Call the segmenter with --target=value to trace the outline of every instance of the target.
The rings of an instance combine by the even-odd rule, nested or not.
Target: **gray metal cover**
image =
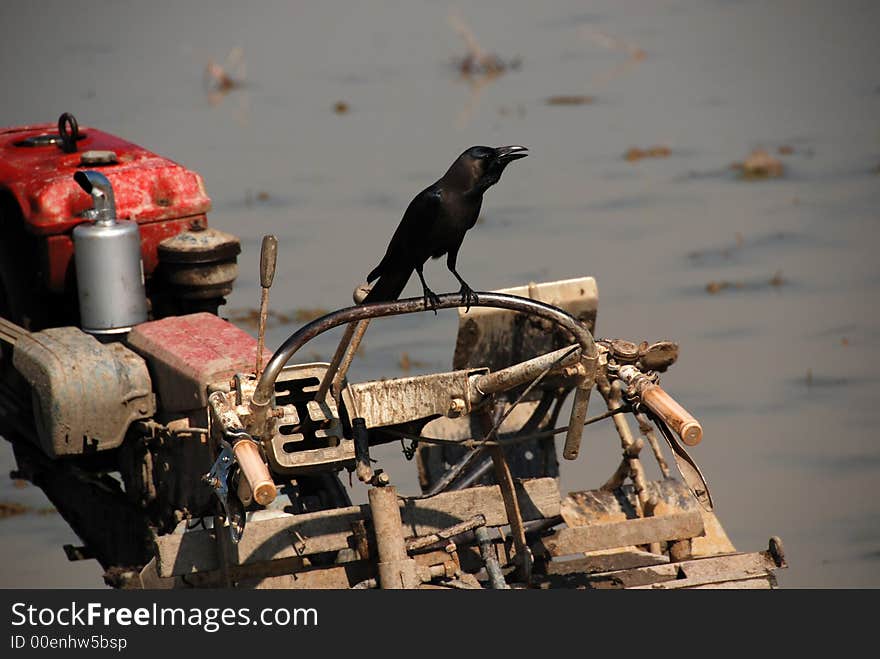
[[[141,243],[138,225],[133,221],[117,220],[112,223],[100,222],[78,225],[73,232],[78,293],[82,329],[92,333],[115,333],[128,331],[132,326],[147,321],[147,309],[141,257]]]
[[[137,419],[147,418],[155,414],[155,398],[146,364],[139,356],[119,343],[104,344],[74,326],[43,330],[19,338],[14,349],[13,364],[33,388],[34,415],[41,448],[50,457],[81,454],[114,448],[120,445],[131,422]]]

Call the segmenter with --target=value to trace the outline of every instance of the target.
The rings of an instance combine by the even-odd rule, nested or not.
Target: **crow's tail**
[[[398,299],[413,273],[413,269],[408,269],[396,270],[382,273],[365,298],[363,302],[373,302],[392,301]],[[374,278],[375,270],[371,275],[371,279]]]

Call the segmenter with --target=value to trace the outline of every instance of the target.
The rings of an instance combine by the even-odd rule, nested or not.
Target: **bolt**
[[[453,398],[450,402],[447,415],[450,417],[456,417],[461,415],[465,411],[466,407],[466,402],[461,398]]]
[[[382,487],[390,484],[390,478],[387,473],[380,471],[375,474],[372,480],[372,484],[375,486]]]

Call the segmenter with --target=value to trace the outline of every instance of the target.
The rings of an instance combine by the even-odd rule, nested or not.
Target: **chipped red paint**
[[[6,189],[15,197],[21,209],[27,229],[32,233],[46,237],[44,256],[48,267],[44,268],[47,287],[54,292],[62,292],[74,250],[70,237],[73,227],[84,221],[80,214],[91,206],[91,198],[73,181],[73,174],[80,169],[97,169],[107,176],[113,186],[118,218],[136,220],[140,226],[145,274],[149,276],[156,266],[158,243],[195,223],[207,226],[206,214],[210,209],[211,203],[200,175],[134,144],[90,127],[80,127],[80,133],[86,136],[77,142],[78,151],[67,155],[57,145],[35,146],[15,146],[18,142],[34,136],[57,133],[57,126],[52,124],[0,129],[0,189]],[[116,154],[119,163],[105,166],[81,166],[82,151],[109,150]]]
[[[153,381],[165,411],[185,411],[203,407],[207,404],[206,387],[209,383],[227,380],[238,372],[254,372],[257,342],[250,334],[215,315],[203,312],[184,316],[174,316],[137,325],[128,336],[127,344],[150,363]],[[271,353],[263,351],[263,364],[271,358]]]

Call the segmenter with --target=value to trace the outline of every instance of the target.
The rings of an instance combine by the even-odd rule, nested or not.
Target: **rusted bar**
[[[264,370],[256,386],[251,402],[250,431],[261,438],[267,435],[270,429],[269,407],[273,396],[275,382],[282,369],[303,345],[320,334],[340,325],[373,318],[420,312],[425,310],[424,300],[420,297],[387,302],[362,304],[335,311],[309,323],[290,336],[275,353]],[[487,292],[478,292],[479,302],[475,307],[501,308],[524,313],[530,313],[561,326],[573,334],[581,349],[581,360],[587,374],[584,384],[592,385],[598,353],[593,337],[586,326],[565,311],[540,302],[516,296]],[[570,423],[568,439],[572,447],[578,446],[586,412],[585,400],[589,393],[588,389],[579,399],[581,404],[577,407]],[[445,294],[439,298],[437,309],[455,308],[463,306],[459,294]]]
[[[636,495],[637,509],[641,517],[649,516],[653,508],[646,487],[646,482],[644,468],[639,458],[639,454],[644,443],[634,441],[627,419],[622,415],[614,415],[613,421],[619,435],[624,453],[624,460],[627,464],[628,474],[632,480]],[[598,388],[609,409],[615,409],[623,405],[623,399],[620,382],[609,383],[604,371],[598,378]],[[653,553],[660,553],[660,546],[658,542],[652,542],[648,549]],[[620,473],[620,469],[615,475]]]
[[[495,469],[495,475],[499,485],[507,514],[516,551],[520,578],[525,584],[530,582],[532,567],[532,555],[525,538],[525,528],[511,473],[501,446],[492,446],[489,450]]]
[[[370,488],[368,492],[379,560],[378,564],[379,584],[382,589],[412,589],[419,587],[420,581],[418,576],[416,562],[408,556],[405,543],[396,489],[392,486]]]
[[[637,458],[644,446],[643,440],[639,438],[625,450],[623,458],[615,473],[598,489],[606,491],[613,491],[621,487],[631,475],[630,460],[633,458]]]
[[[481,558],[483,561],[489,580],[490,584],[493,589],[510,589],[505,580],[494,548],[492,539],[488,531],[484,526],[476,530],[475,537],[479,546]]]
[[[329,366],[322,379],[317,392],[315,396],[315,400],[319,401],[323,400],[329,390],[341,363],[345,356],[349,346],[359,323],[352,322],[347,327],[340,341],[332,358]]]
[[[473,384],[478,393],[485,395],[508,390],[535,379],[547,368],[553,366],[555,362],[559,361],[554,370],[572,366],[580,362],[579,346],[575,345],[560,349],[521,363],[490,373],[476,377]]]
[[[486,522],[486,518],[481,514],[477,514],[472,518],[446,528],[427,535],[414,538],[406,542],[406,548],[408,552],[417,551],[467,532],[485,526]]]
[[[337,405],[339,404],[340,386],[359,347],[370,321],[366,319],[349,325],[339,343],[329,366],[319,386],[314,400],[322,401],[329,389],[332,394]],[[365,294],[361,287],[357,287],[353,294],[354,303],[359,304],[363,301]]]
[[[638,412],[635,417],[639,425],[640,432],[645,436],[649,443],[663,477],[670,478],[670,469],[662,453],[659,442],[650,421],[644,413]]]
[[[262,240],[260,266],[261,294],[256,360],[255,375],[259,375],[262,369],[262,364],[266,326],[268,314],[269,290],[273,282],[277,258],[277,238],[272,235],[265,235]]]
[[[341,385],[346,376],[353,359],[360,347],[363,338],[370,323],[370,320],[364,320],[357,323],[353,337],[347,349],[337,372],[333,378],[331,386],[331,393],[338,406],[341,393]]]

